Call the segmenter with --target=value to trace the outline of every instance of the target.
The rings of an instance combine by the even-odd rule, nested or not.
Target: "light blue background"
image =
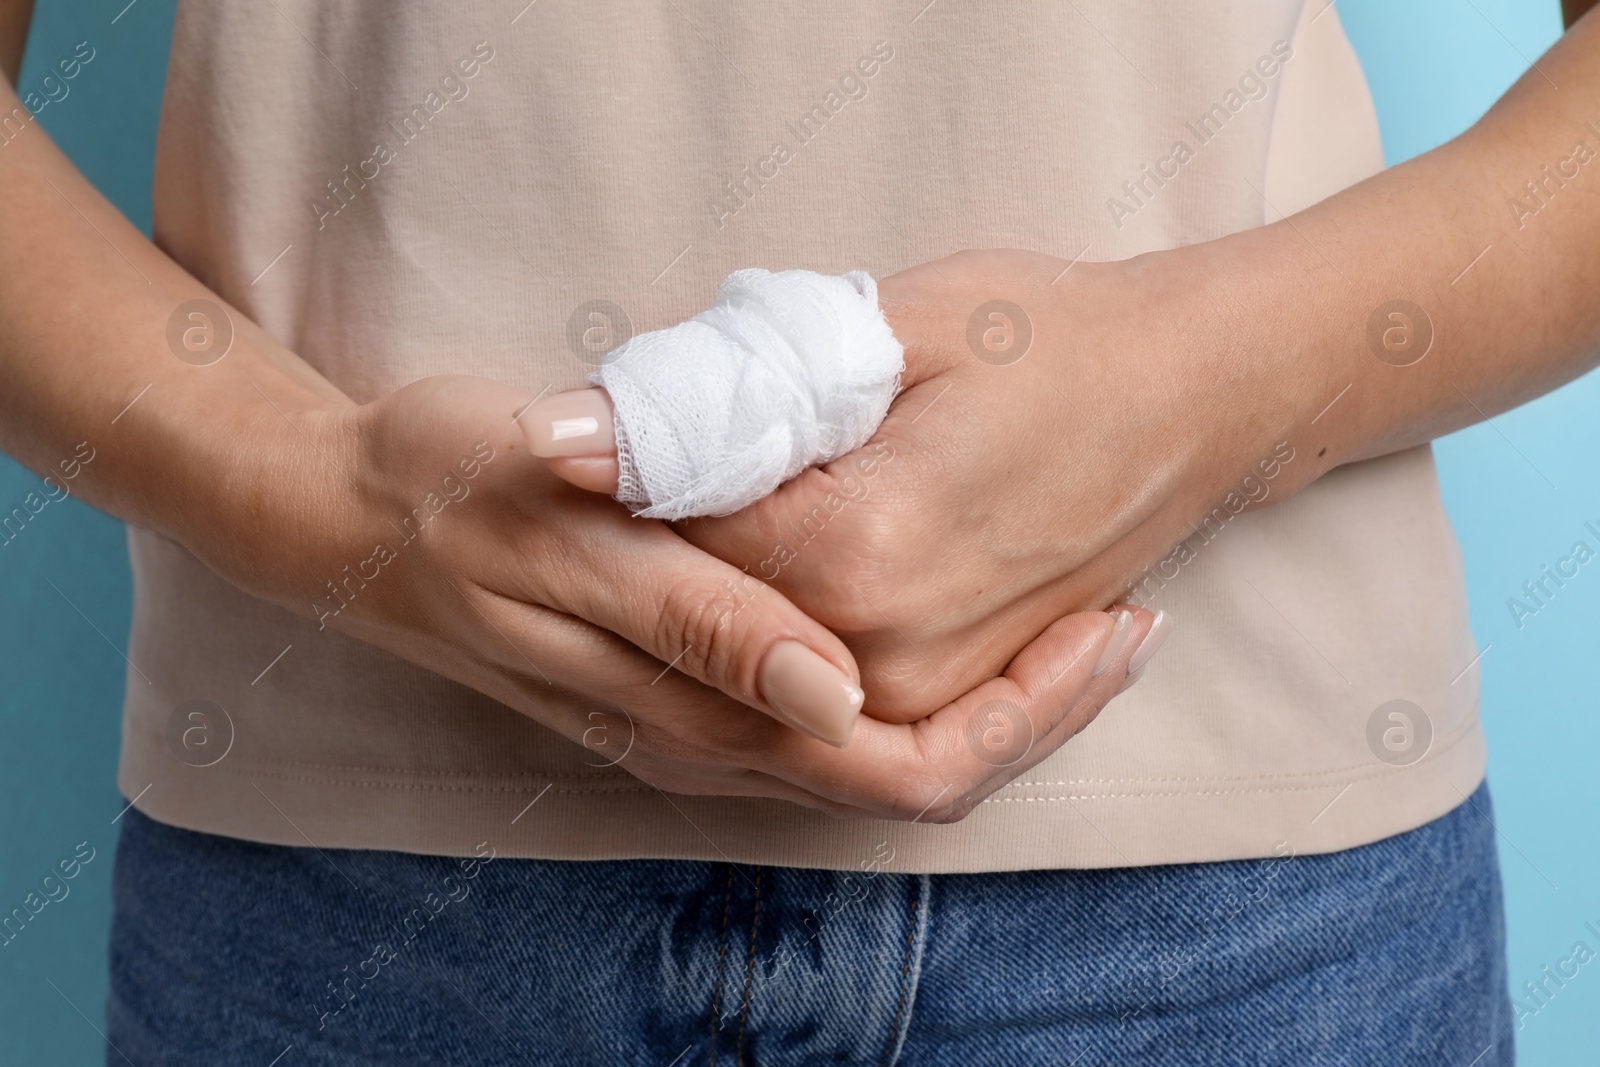
[[[1587,568],[1519,631],[1505,601],[1569,549],[1587,519],[1600,522],[1600,377],[1591,375],[1555,394],[1439,443],[1444,492],[1465,553],[1475,632],[1483,647],[1484,707],[1508,901],[1512,992],[1569,953],[1578,939],[1600,948],[1583,923],[1600,923],[1600,777],[1600,720],[1594,712],[1600,661],[1600,570]],[[63,901],[49,905],[0,956],[0,1065],[100,1064],[113,819],[123,807],[113,779],[131,592],[121,525],[73,500],[49,506],[0,557],[0,913],[16,907],[52,865],[85,839],[98,851]],[[1467,127],[1561,31],[1557,0],[1342,0],[1338,9],[1369,73],[1391,164],[1426,150]],[[78,41],[88,39],[98,55],[40,120],[75,161],[137,224],[149,229],[150,159],[175,0],[41,0],[21,84],[30,88]],[[1583,969],[1518,1032],[1520,1061],[1537,1067],[1595,1061],[1600,1035],[1599,961]],[[39,480],[0,457],[0,508],[8,512]],[[1426,605],[1372,604],[1376,624]]]

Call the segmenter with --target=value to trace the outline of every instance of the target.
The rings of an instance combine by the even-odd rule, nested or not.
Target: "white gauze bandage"
[[[862,446],[881,423],[894,396],[904,364],[903,351],[878,307],[876,282],[862,270],[835,277],[802,270],[747,269],[734,272],[723,282],[713,306],[680,325],[636,336],[608,355],[588,381],[607,390],[613,404],[620,479],[616,498],[640,516],[667,520],[732,513],[763,497],[808,467],[830,461]]]

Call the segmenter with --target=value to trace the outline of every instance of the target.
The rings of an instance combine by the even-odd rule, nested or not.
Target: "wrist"
[[[1214,489],[1234,489],[1248,478],[1272,477],[1272,500],[1282,500],[1336,466],[1357,458],[1367,439],[1353,396],[1360,339],[1349,323],[1366,318],[1358,289],[1290,225],[1280,223],[1175,251],[1170,266],[1182,310],[1177,317],[1192,322],[1185,358],[1195,365],[1178,369],[1194,387],[1184,401],[1190,411],[1189,424],[1202,426],[1194,459]]]
[[[357,452],[349,404],[339,404],[274,376],[251,375],[228,391],[232,401],[224,407],[209,397],[204,416],[172,411],[165,427],[171,456],[162,530],[244,591],[302,614],[329,563],[357,541],[356,506],[350,475]],[[171,425],[182,418],[188,427]]]

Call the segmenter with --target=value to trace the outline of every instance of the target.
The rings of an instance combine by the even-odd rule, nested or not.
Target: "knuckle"
[[[885,628],[884,613],[903,599],[905,582],[896,580],[906,538],[905,507],[899,505],[883,481],[867,481],[868,475],[835,472],[812,479],[804,493],[792,496],[782,524],[784,553],[773,561],[784,572],[782,584],[802,594],[807,603],[820,607],[830,628],[848,632],[869,632]]]
[[[664,600],[655,635],[658,651],[669,661],[676,656],[676,667],[692,677],[713,681],[730,677],[737,665],[740,644],[734,619],[743,605],[721,591],[712,589],[697,581],[685,580],[673,584]]]
[[[950,805],[938,805],[934,810],[925,815],[922,821],[937,825],[950,825],[961,821],[965,816],[966,812],[957,810]]]
[[[815,613],[819,621],[841,636],[874,634],[887,628],[885,617],[872,607],[869,598],[870,594],[864,595],[843,582],[823,581],[815,586],[820,594],[817,602],[827,606]]]
[[[847,528],[851,541],[851,547],[865,573],[875,574],[889,564],[899,552],[904,541],[905,531],[903,519],[882,507],[863,507],[852,514]]]
[[[817,601],[825,605],[830,628],[846,633],[868,634],[905,626],[914,614],[907,610],[904,582],[895,581],[890,565],[889,536],[882,528],[884,524],[875,519],[851,529],[847,550],[817,569],[810,584],[817,592]]]
[[[1075,737],[1095,721],[1108,702],[1108,699],[1085,699],[1069,709],[1063,717],[1064,728],[1060,731],[1062,743]]]
[[[950,254],[945,261],[956,276],[957,283],[969,285],[982,276],[991,264],[994,257],[988,250],[974,248],[965,248]]]

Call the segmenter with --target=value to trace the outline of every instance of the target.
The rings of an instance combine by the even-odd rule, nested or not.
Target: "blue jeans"
[[[1104,1065],[1388,1064],[1495,1067],[1513,1062],[1500,884],[1486,787],[1466,804],[1426,827],[1344,853],[1189,866],[961,875],[895,874],[885,854],[853,873],[676,861],[565,862],[493,858],[486,846],[478,860],[269,846],[175,829],[128,811],[116,859],[107,1063],[150,1065],[650,1065]]]

